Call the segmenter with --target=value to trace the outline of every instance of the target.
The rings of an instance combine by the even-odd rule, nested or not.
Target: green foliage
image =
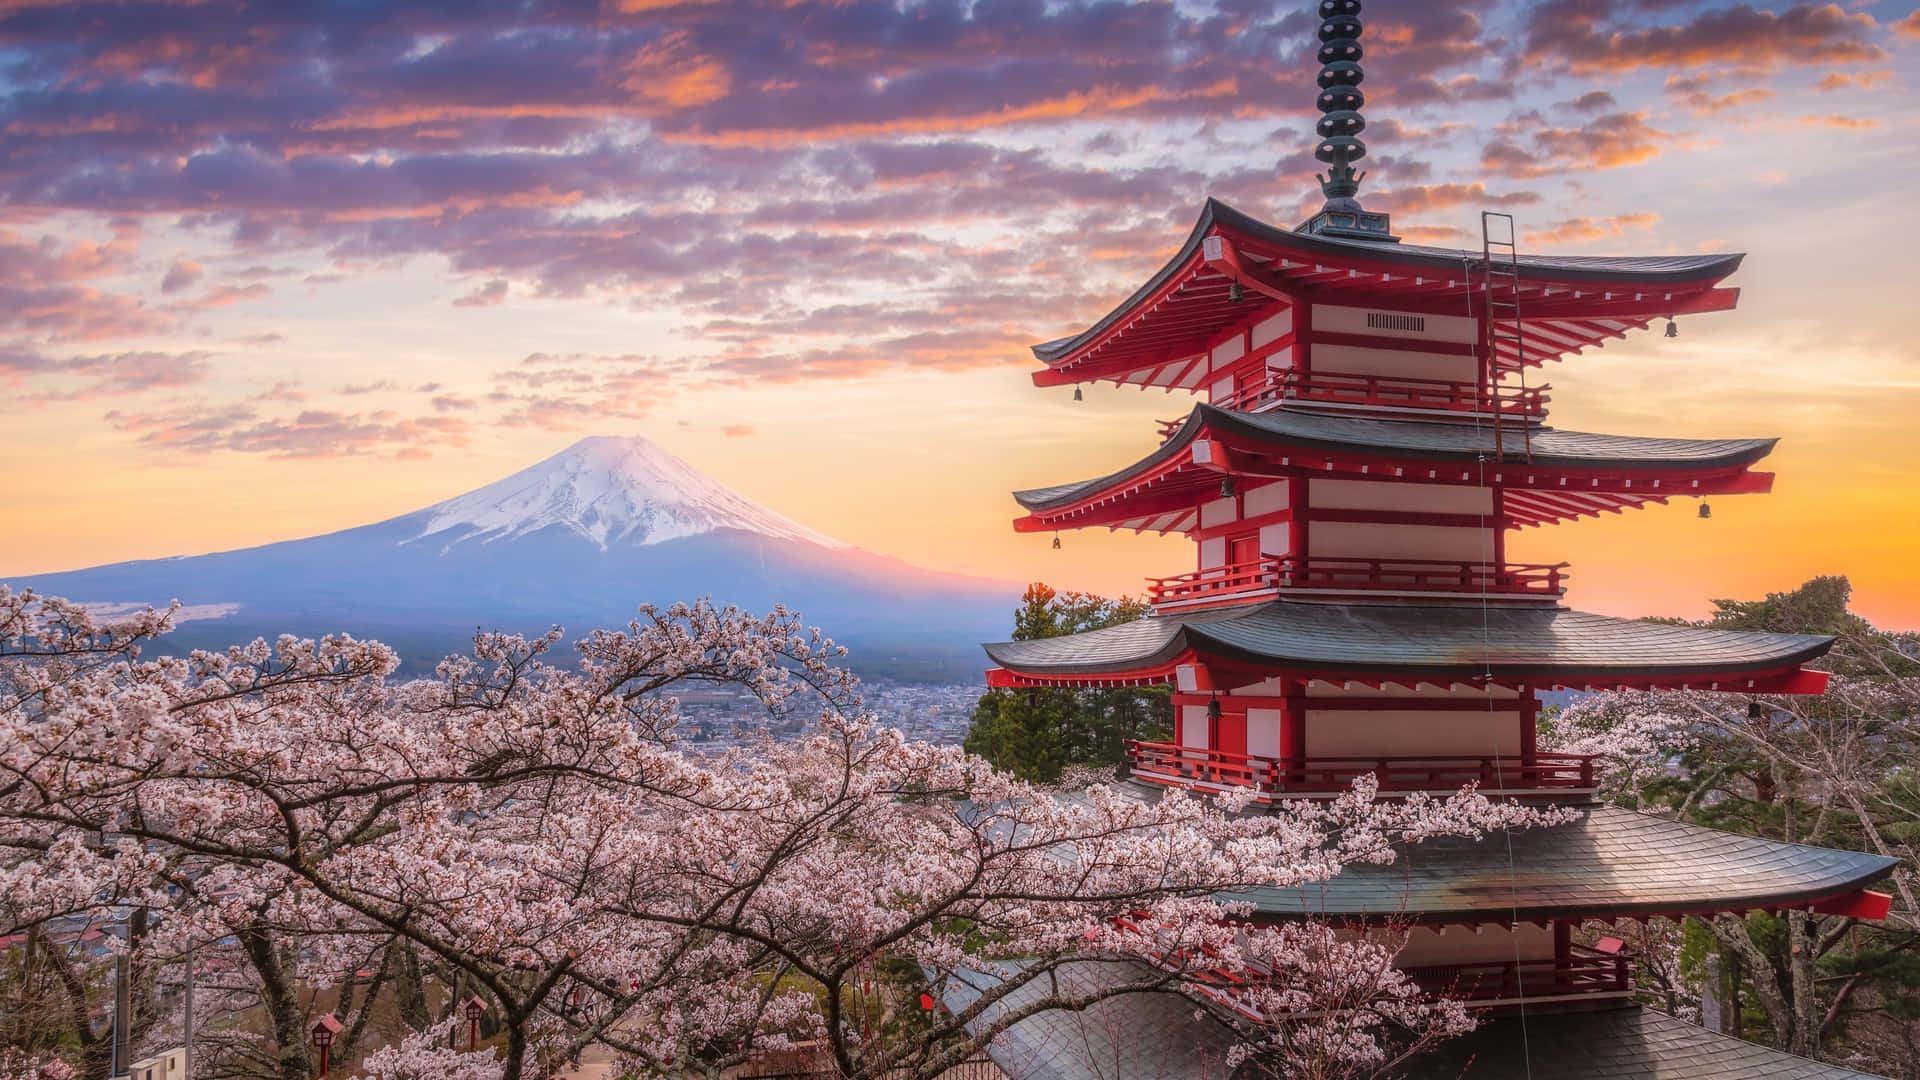
[[[1126,741],[1168,739],[1173,725],[1169,690],[1162,688],[1120,688],[1082,691],[1058,689],[989,690],[977,703],[964,744],[965,749],[1024,779],[1043,782],[1055,781],[1068,765],[1115,766],[1124,764]],[[1013,640],[1029,640],[1068,635],[1133,621],[1149,611],[1146,602],[1128,597],[1113,599],[1080,592],[1060,593],[1041,583],[1030,584],[1014,614]]]

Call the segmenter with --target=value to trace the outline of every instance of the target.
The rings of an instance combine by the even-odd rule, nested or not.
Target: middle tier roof
[[[1568,431],[1543,426],[1532,428],[1525,443],[1511,426],[1498,435],[1491,425],[1358,418],[1284,409],[1248,414],[1199,403],[1159,449],[1119,471],[1094,479],[1014,492],[1015,498],[1030,514],[1015,523],[1020,532],[1099,526],[1163,532],[1188,531],[1197,525],[1199,506],[1227,475],[1245,478],[1307,476],[1486,484],[1504,489],[1507,525],[1536,525],[1687,496],[1767,492],[1773,474],[1750,472],[1750,466],[1771,452],[1777,439],[1676,439]]]
[[[1083,685],[1172,682],[1183,664],[1223,673],[1243,670],[1252,681],[1274,675],[1333,680],[1444,684],[1488,678],[1545,687],[1691,687],[1743,692],[1820,693],[1827,675],[1799,667],[1829,651],[1833,637],[1718,630],[1624,619],[1547,606],[1483,608],[1479,605],[1351,604],[1282,600],[1232,607],[1149,615],[1127,623],[1072,635],[984,645],[999,669],[988,673],[993,685]]]

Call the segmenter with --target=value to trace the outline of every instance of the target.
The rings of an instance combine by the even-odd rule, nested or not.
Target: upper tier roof
[[[1518,524],[1536,524],[1687,495],[1767,490],[1769,474],[1747,474],[1747,467],[1770,453],[1777,439],[1678,439],[1575,432],[1540,426],[1531,430],[1529,462],[1519,435],[1509,427],[1498,439],[1490,425],[1359,418],[1284,409],[1246,414],[1197,403],[1182,426],[1158,450],[1116,472],[1094,479],[1014,492],[1017,501],[1034,515],[1020,524],[1028,530],[1099,525],[1181,531],[1192,527],[1195,507],[1161,505],[1190,492],[1196,504],[1230,467],[1220,460],[1194,461],[1195,444],[1204,438],[1223,439],[1230,450],[1262,454],[1265,466],[1324,476],[1387,478],[1395,474],[1381,465],[1439,463],[1456,466],[1446,480],[1496,483],[1509,490],[1505,510]],[[1315,454],[1348,458],[1341,472],[1331,469],[1332,462]],[[1578,473],[1581,482],[1568,485],[1567,471]],[[1622,473],[1603,484],[1595,474]]]
[[[1042,383],[1097,379],[1150,382],[1138,373],[1203,350],[1211,337],[1259,312],[1262,304],[1230,301],[1227,287],[1239,279],[1263,294],[1457,314],[1467,314],[1467,299],[1476,290],[1481,252],[1339,238],[1303,233],[1265,223],[1210,197],[1180,251],[1130,297],[1085,331],[1031,347],[1050,370]],[[1524,362],[1533,365],[1619,336],[1658,317],[1732,307],[1738,291],[1713,288],[1739,267],[1743,254],[1606,257],[1523,254],[1519,258],[1521,312],[1527,326],[1543,332],[1527,346]],[[1225,258],[1208,259],[1205,249],[1208,236],[1223,237]],[[1523,357],[1503,354],[1504,367],[1518,366]]]
[[[1032,681],[1073,683],[1121,678],[1142,682],[1166,681],[1178,663],[1198,661],[1262,672],[1328,676],[1388,675],[1396,682],[1448,682],[1485,676],[1570,686],[1716,684],[1730,690],[1745,690],[1749,679],[1783,693],[1800,665],[1828,652],[1832,637],[1714,630],[1609,617],[1546,606],[1483,608],[1477,605],[1344,604],[1281,600],[1257,604],[1146,616],[1120,625],[1065,636],[985,645],[987,654],[1005,670]],[[1809,685],[1796,692],[1819,692]]]

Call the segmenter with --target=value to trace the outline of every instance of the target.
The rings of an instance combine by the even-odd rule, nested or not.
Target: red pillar
[[[1520,714],[1520,752],[1523,776],[1530,785],[1537,782],[1537,720],[1540,704],[1537,693],[1532,687],[1523,685],[1521,689]]]
[[[1288,779],[1298,782],[1304,779],[1299,762],[1307,754],[1305,722],[1305,683],[1295,680],[1282,680],[1282,711],[1280,723],[1280,754],[1283,761],[1294,765],[1288,772]]]

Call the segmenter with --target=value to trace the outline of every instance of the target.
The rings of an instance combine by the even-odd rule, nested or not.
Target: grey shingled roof
[[[1222,1080],[1232,1073],[1224,1064],[1227,1051],[1236,1042],[1232,1031],[1209,1011],[1177,993],[1155,992],[1112,997],[1079,1012],[1056,1010],[1041,1012],[1007,1029],[989,1045],[988,1054],[1012,1080],[1182,1080],[1192,1077]],[[1134,961],[1084,961],[1065,964],[1059,971],[1060,986],[1066,994],[1084,994],[1125,981],[1150,981],[1156,970]],[[971,972],[948,980],[942,999],[948,1011],[960,1012],[977,1002],[980,991],[998,984],[991,976]],[[1013,991],[984,1015],[988,1023],[1006,1010],[1037,1000],[1047,988],[1038,979]]]
[[[1474,1032],[1445,1044],[1412,1064],[1406,1080],[1732,1080],[1868,1080],[1868,1074],[1772,1050],[1636,1005],[1591,1011],[1495,1016]]]
[[[1872,1080],[1866,1074],[1797,1057],[1713,1032],[1640,1006],[1616,1004],[1588,1011],[1510,1013],[1486,1017],[1478,1029],[1408,1063],[1406,1080]],[[1008,1028],[988,1048],[993,1061],[1013,1080],[1217,1080],[1234,1075],[1221,1065],[1235,1040],[1231,1030],[1194,1001],[1168,992],[1112,997],[1084,1013],[1045,1011]],[[1065,972],[1069,988],[1083,992],[1112,980],[1150,975],[1150,968],[1137,964],[1091,964]],[[978,998],[975,988],[955,980],[945,992],[946,1007],[958,1012]],[[1012,1004],[1032,999],[1025,987],[1008,997]]]
[[[1320,254],[1335,262],[1343,257],[1463,273],[1463,259],[1478,262],[1481,252],[1413,245],[1344,239],[1295,232],[1255,218],[1209,197],[1185,243],[1172,259],[1113,311],[1082,333],[1032,346],[1034,355],[1045,362],[1067,354],[1107,328],[1160,286],[1189,261],[1209,230],[1218,225],[1307,257]],[[1733,273],[1745,256],[1738,254],[1713,254],[1611,257],[1524,254],[1519,257],[1521,277],[1658,286],[1717,280]]]
[[[1222,898],[1252,901],[1265,916],[1324,915],[1359,919],[1413,917],[1434,921],[1620,916],[1787,905],[1864,888],[1890,873],[1899,860],[1870,854],[1784,843],[1683,823],[1609,806],[1581,807],[1577,821],[1480,838],[1436,838],[1402,848],[1396,861],[1384,866],[1354,864],[1326,882],[1290,889],[1261,889]]]
[[[1713,630],[1629,620],[1546,606],[1482,607],[1478,605],[1345,604],[1284,600],[1191,613],[1153,614],[1128,623],[1067,636],[985,645],[994,663],[1014,671],[1035,674],[1097,674],[1138,669],[1165,663],[1188,649],[1271,668],[1406,675],[1493,674],[1497,676],[1648,676],[1767,670],[1803,663],[1827,652],[1831,637]]]
[[[1358,418],[1284,409],[1247,414],[1198,403],[1175,435],[1150,455],[1114,473],[1088,480],[1014,492],[1015,499],[1030,512],[1060,508],[1145,472],[1184,452],[1204,426],[1282,448],[1362,453],[1389,458],[1467,463],[1480,461],[1528,464],[1537,469],[1569,468],[1704,469],[1750,464],[1770,454],[1778,439],[1674,439],[1566,431],[1545,426],[1532,429],[1530,463],[1515,433],[1507,432],[1497,453],[1492,425]]]

